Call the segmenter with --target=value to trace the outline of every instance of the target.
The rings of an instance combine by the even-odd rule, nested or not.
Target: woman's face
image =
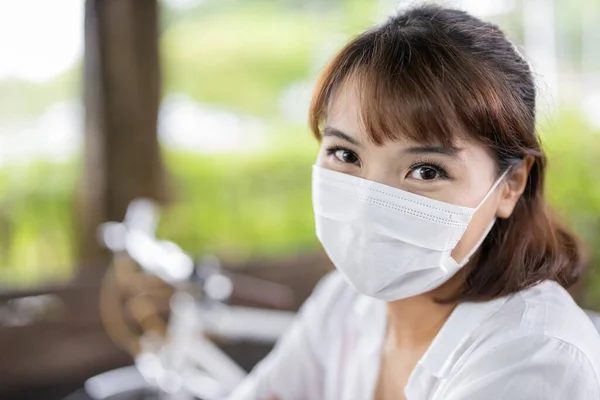
[[[354,90],[341,88],[331,102],[322,136],[322,142],[317,162],[319,166],[390,186],[447,203],[468,207],[477,207],[491,188],[497,178],[495,163],[492,157],[483,145],[466,139],[456,140],[457,151],[408,140],[391,141],[378,145],[369,140],[361,124],[359,105]],[[487,227],[495,216],[505,218],[509,216],[526,182],[526,174],[517,197],[514,192],[515,186],[502,182],[481,206],[475,214],[464,235],[452,253],[454,259],[459,263],[478,242]]]

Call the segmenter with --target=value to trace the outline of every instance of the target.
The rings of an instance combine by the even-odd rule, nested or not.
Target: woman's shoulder
[[[576,303],[568,292],[555,281],[545,281],[537,285],[519,292],[507,297],[505,301],[482,327],[482,332],[493,330],[500,334],[498,340],[523,337],[539,336],[557,339],[575,346],[585,348],[590,347],[600,352],[600,336],[594,324],[589,317]],[[494,328],[502,326],[502,330],[498,332]]]
[[[487,398],[536,399],[561,398],[600,398],[600,336],[594,325],[584,311],[580,309],[568,293],[556,283],[547,281],[512,295],[482,303],[463,303],[455,310],[460,317],[455,319],[457,327],[463,326],[463,332],[474,327],[458,346],[449,351],[447,358],[451,360],[445,386],[441,388],[444,398],[462,398]]]
[[[578,306],[568,292],[554,281],[545,281],[535,286],[512,295],[505,298],[501,306],[483,322],[474,333],[472,339],[478,353],[510,348],[524,358],[545,357],[566,363],[578,360],[589,365],[600,380],[600,334],[588,315]]]

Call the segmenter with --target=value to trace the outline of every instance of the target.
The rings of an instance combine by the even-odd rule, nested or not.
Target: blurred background
[[[218,256],[226,270],[282,283],[294,291],[294,300],[283,308],[296,309],[329,266],[315,239],[310,194],[310,170],[318,149],[305,124],[311,91],[318,72],[347,39],[412,1],[383,0],[0,0],[0,397],[60,399],[92,375],[131,362],[131,357],[111,343],[98,316],[98,291],[111,256],[98,242],[97,228],[102,222],[123,220],[128,202],[141,196],[155,199],[163,205],[157,236],[172,241],[195,258],[208,253]],[[466,0],[445,2],[501,25],[535,69],[540,96],[539,131],[550,159],[547,190],[554,208],[586,242],[590,260],[587,278],[572,292],[583,307],[600,309],[600,189],[597,170],[600,157],[600,2],[585,0]],[[248,366],[269,349],[237,348],[237,358],[252,353]]]

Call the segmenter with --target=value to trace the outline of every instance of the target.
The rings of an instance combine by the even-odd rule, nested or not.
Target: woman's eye
[[[440,171],[435,168],[431,166],[420,166],[413,169],[410,173],[410,177],[414,179],[423,180],[432,180],[437,179],[443,177],[443,175]]]
[[[334,152],[334,156],[340,161],[345,163],[354,164],[358,162],[358,158],[356,154],[354,152],[347,150],[346,150],[341,149]]]

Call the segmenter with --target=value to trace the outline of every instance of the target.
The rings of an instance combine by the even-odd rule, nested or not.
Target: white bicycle
[[[103,373],[88,380],[85,384],[85,391],[93,400],[142,399],[195,399],[210,400],[223,398],[243,380],[247,372],[216,345],[213,339],[238,340],[274,343],[288,327],[294,318],[294,312],[228,305],[234,289],[235,275],[220,270],[218,258],[208,256],[196,263],[174,243],[156,239],[155,230],[158,220],[158,206],[149,200],[141,199],[130,203],[124,222],[103,224],[99,231],[101,241],[113,254],[113,263],[106,276],[101,289],[101,315],[108,334],[114,342],[134,355],[135,365]],[[260,302],[273,305],[294,303],[293,293],[289,287],[244,276],[243,283],[246,293],[254,293]]]

